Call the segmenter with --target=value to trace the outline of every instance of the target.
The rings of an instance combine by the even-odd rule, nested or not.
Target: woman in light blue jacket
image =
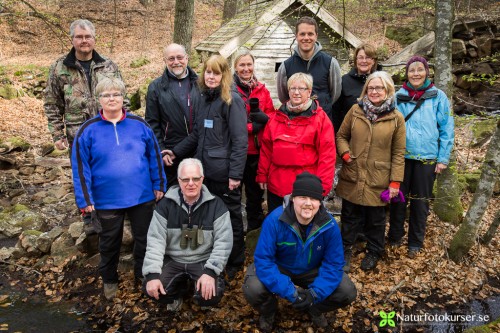
[[[410,211],[408,237],[408,254],[410,258],[414,258],[423,246],[427,218],[429,210],[429,200],[432,195],[432,191],[435,175],[440,173],[447,167],[454,140],[454,121],[448,98],[443,91],[435,87],[429,78],[429,67],[425,58],[418,56],[412,56],[406,65],[406,74],[408,79],[396,95],[396,107],[405,116],[406,128],[405,174],[401,189],[407,199],[405,203],[391,203],[390,215],[389,244],[396,246],[401,245],[404,234],[404,223],[406,216],[406,205],[410,201]]]

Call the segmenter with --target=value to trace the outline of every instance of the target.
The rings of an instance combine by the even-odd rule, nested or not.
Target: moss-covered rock
[[[464,333],[491,333],[498,332],[498,328],[500,325],[500,317],[495,320],[487,324],[470,328],[464,331]]]
[[[488,141],[493,134],[495,130],[497,125],[498,119],[494,118],[490,118],[492,119],[480,120],[474,121],[474,122],[471,128],[472,130],[472,138],[471,147],[479,147],[483,145],[487,141]]]
[[[150,63],[150,60],[145,57],[141,57],[141,58],[136,59],[131,62],[130,67],[133,68],[138,68],[146,65]]]
[[[458,180],[458,174],[456,164],[455,153],[453,152],[447,169],[442,172],[437,180],[437,188],[433,210],[440,219],[446,222],[452,223],[456,225],[460,224],[463,218],[463,208],[460,199],[463,189],[462,189]]]
[[[413,26],[409,26],[405,27],[406,26],[397,25],[399,26],[388,26],[386,30],[386,37],[393,40],[399,42],[402,46],[406,46],[412,43],[422,37],[425,33],[421,27],[417,29]]]
[[[5,99],[12,99],[25,95],[21,92],[23,91],[18,91],[15,87],[10,84],[5,84],[1,86],[0,87],[0,97],[4,98]]]
[[[25,230],[41,230],[44,225],[44,221],[40,215],[30,210],[26,206],[19,204],[17,204],[0,212],[0,233],[1,233],[8,237],[14,237],[19,235]]]

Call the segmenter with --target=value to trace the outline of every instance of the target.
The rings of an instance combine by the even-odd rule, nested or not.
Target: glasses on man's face
[[[382,86],[377,86],[375,87],[367,87],[367,91],[369,92],[373,92],[380,93],[384,91],[386,89]]]
[[[121,93],[116,93],[110,94],[106,93],[104,94],[100,94],[99,97],[105,100],[108,100],[112,98],[117,99],[123,97],[123,94]]]
[[[290,93],[291,92],[295,92],[304,93],[304,92],[309,90],[308,88],[300,87],[293,87],[289,88]]]
[[[179,177],[180,182],[182,182],[184,184],[188,184],[192,181],[194,183],[199,183],[201,181],[202,177],[181,178]]]
[[[79,41],[88,40],[92,40],[95,38],[91,35],[77,35],[73,37],[75,39]]]
[[[173,56],[166,58],[168,62],[174,62],[175,60],[180,61],[181,61],[187,56],[185,55],[176,55],[178,56]]]
[[[366,57],[361,56],[357,56],[356,59],[359,61],[369,61],[374,59],[372,57],[364,56]]]

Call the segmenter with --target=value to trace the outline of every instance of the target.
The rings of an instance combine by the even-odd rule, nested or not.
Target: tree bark
[[[237,12],[237,7],[238,1],[236,0],[224,0],[223,17],[223,23],[225,23],[232,19],[236,14]]]
[[[493,222],[488,229],[488,231],[483,236],[480,241],[482,245],[487,245],[490,243],[494,236],[497,230],[500,225],[500,211],[497,211]]]
[[[176,0],[175,11],[174,33],[173,38],[173,42],[184,46],[188,55],[190,54],[192,40],[194,20],[194,0]]]
[[[451,242],[448,250],[449,256],[453,261],[458,262],[464,257],[475,243],[479,227],[490,198],[493,192],[494,186],[500,175],[500,120],[497,124],[497,128],[490,142],[482,168],[482,171],[477,190],[473,197],[471,204],[464,221],[457,232],[454,236]]]
[[[435,47],[434,61],[435,65],[434,72],[434,82],[437,87],[445,92],[451,102],[452,100],[453,81],[452,72],[452,28],[454,12],[453,0],[436,0],[435,7],[436,16]],[[456,155],[452,154],[448,168],[443,171],[437,179],[437,192],[434,207],[434,211],[441,220],[457,224],[462,220],[463,210],[460,199],[461,192],[458,185],[458,177],[455,165]]]

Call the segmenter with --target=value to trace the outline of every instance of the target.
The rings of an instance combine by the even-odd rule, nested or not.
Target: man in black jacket
[[[178,44],[170,44],[164,50],[164,60],[166,64],[166,68],[162,76],[154,80],[149,86],[146,101],[146,108],[145,119],[153,130],[158,141],[162,151],[168,186],[169,187],[178,183],[177,176],[177,171],[179,160],[175,161],[170,167],[167,163],[168,156],[164,154],[166,149],[171,149],[191,133],[193,129],[195,118],[195,112],[193,105],[200,95],[197,83],[197,75],[188,65],[188,56],[184,47]],[[193,157],[193,152],[186,157]]]

